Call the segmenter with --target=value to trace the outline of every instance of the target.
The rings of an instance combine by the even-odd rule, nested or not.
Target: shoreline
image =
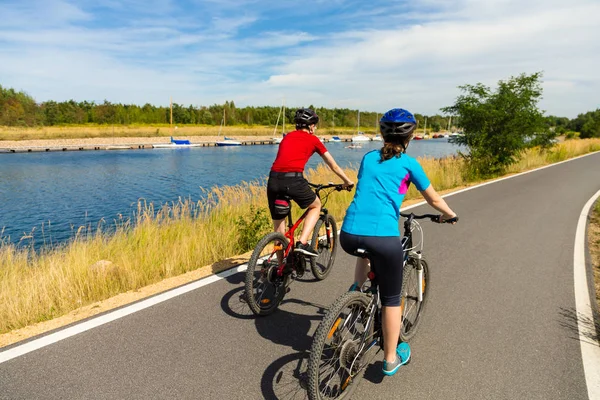
[[[51,139],[6,140],[0,140],[0,149],[15,149],[38,148],[53,147],[51,148],[70,147],[103,147],[116,145],[125,146],[145,146],[149,148],[155,144],[167,144],[171,141],[169,137],[143,137],[109,137],[87,138]],[[177,140],[188,140],[192,143],[205,144],[213,143],[220,140],[223,140],[223,136],[177,136]],[[234,135],[226,137],[241,141],[269,141],[273,140],[273,136],[253,136]],[[353,135],[336,135],[343,139],[350,139]],[[333,135],[319,135],[317,136],[330,140]]]

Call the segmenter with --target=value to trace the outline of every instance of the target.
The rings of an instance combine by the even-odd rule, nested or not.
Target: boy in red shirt
[[[271,168],[267,185],[267,192],[269,207],[275,231],[285,233],[285,219],[287,215],[276,209],[275,201],[280,200],[286,195],[293,199],[303,209],[308,208],[308,213],[305,219],[300,238],[294,251],[315,257],[319,254],[307,243],[310,235],[319,217],[321,208],[321,202],[309,185],[303,174],[304,168],[310,157],[316,152],[320,155],[331,170],[343,180],[345,189],[350,187],[354,184],[345,174],[319,139],[314,134],[319,118],[312,109],[301,108],[297,110],[294,119],[296,126],[296,130],[285,135],[279,146],[276,158]]]

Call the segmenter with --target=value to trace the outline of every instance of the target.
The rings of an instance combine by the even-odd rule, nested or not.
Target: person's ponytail
[[[385,141],[383,146],[380,151],[381,157],[380,161],[383,162],[390,159],[394,157],[400,157],[406,150],[407,145],[410,139],[402,138],[397,138],[400,140],[396,140],[390,139]]]

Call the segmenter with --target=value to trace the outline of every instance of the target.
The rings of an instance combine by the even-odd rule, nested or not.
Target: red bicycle
[[[273,313],[277,308],[283,299],[291,282],[305,273],[306,269],[307,257],[293,251],[295,247],[295,231],[304,220],[307,214],[308,210],[293,224],[291,199],[285,198],[290,205],[287,216],[288,224],[288,229],[285,235],[279,232],[272,232],[264,236],[258,243],[251,256],[246,273],[244,298],[255,315],[264,316]],[[311,242],[317,251],[318,257],[308,257],[313,275],[319,280],[325,279],[330,272],[334,262],[337,248],[338,232],[335,220],[328,212],[325,206],[328,196],[334,191],[345,190],[342,184],[309,184],[323,203],[320,216],[313,231]],[[329,190],[322,196],[321,191]]]

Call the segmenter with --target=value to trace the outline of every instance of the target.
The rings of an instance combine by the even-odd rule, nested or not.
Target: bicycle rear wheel
[[[427,262],[421,258],[421,263],[423,270],[422,283],[422,301],[419,301],[419,280],[417,266],[417,260],[413,259],[409,259],[404,268],[403,279],[403,299],[404,303],[403,316],[403,322],[400,337],[401,341],[408,341],[414,337],[420,324],[423,311],[426,305],[430,288],[430,273]]]
[[[246,273],[245,286],[246,300],[250,308],[255,315],[264,316],[272,313],[276,310],[284,296],[285,292],[284,277],[276,277],[276,270],[280,265],[277,253],[283,254],[288,245],[288,239],[282,234],[275,231],[264,236],[258,243],[254,250],[248,263],[248,267]]]
[[[312,243],[318,254],[318,257],[310,257],[311,269],[316,279],[321,280],[325,279],[331,271],[334,262],[337,249],[338,235],[337,226],[334,218],[329,213],[318,220],[313,231],[312,239]],[[327,225],[329,225],[329,229],[327,229]]]
[[[371,305],[371,298],[362,292],[347,292],[335,301],[319,325],[313,339],[308,365],[308,394],[310,400],[337,399],[347,398],[353,392],[357,385],[359,375],[369,361],[368,352],[376,342],[373,333],[373,318],[369,321]]]

